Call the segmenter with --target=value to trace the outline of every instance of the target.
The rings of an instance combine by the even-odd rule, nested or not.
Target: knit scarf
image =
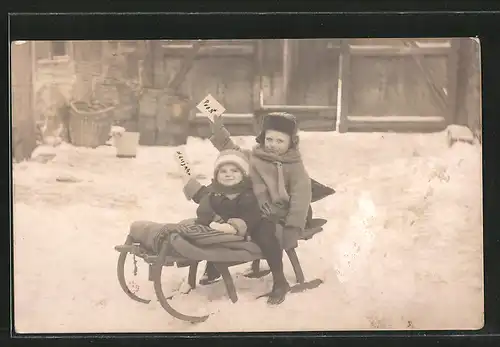
[[[285,154],[279,155],[271,153],[266,152],[262,145],[256,145],[252,150],[252,155],[256,156],[256,157],[266,161],[286,163],[293,163],[301,161],[301,155],[297,148],[292,149],[288,150]]]
[[[277,179],[278,197],[272,202],[278,204],[283,201],[289,201],[290,197],[286,189],[286,187],[283,170],[283,163],[295,163],[301,161],[301,157],[300,152],[296,149],[291,149],[284,154],[280,155],[275,154],[266,152],[262,146],[258,145],[253,148],[252,154],[256,157],[262,160],[266,161],[271,162],[276,165],[277,171]]]
[[[241,182],[235,185],[231,186],[225,186],[221,184],[216,180],[212,178],[212,186],[215,193],[228,194],[239,194],[249,189],[252,187],[250,179],[248,177],[244,177]]]

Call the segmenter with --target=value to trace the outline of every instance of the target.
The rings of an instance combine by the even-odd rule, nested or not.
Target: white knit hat
[[[218,157],[215,162],[214,169],[214,177],[216,177],[220,167],[225,164],[233,164],[240,169],[244,176],[249,176],[250,167],[249,160],[243,152],[236,150],[225,150],[221,151]]]

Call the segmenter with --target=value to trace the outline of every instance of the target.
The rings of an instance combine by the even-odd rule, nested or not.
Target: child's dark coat
[[[250,184],[247,189],[241,193],[234,199],[228,199],[225,195],[218,193],[210,193],[205,195],[201,200],[197,210],[197,218],[196,223],[208,226],[212,222],[220,219],[224,222],[232,225],[237,231],[237,235],[244,236],[251,233],[259,225],[262,220],[260,208]]]

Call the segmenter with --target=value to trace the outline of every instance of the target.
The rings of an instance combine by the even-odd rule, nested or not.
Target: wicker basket
[[[95,111],[91,110],[89,111],[78,109],[77,105],[82,102],[70,102],[70,110],[69,131],[72,144],[76,146],[95,148],[99,146],[104,145],[109,138],[115,107],[113,106],[101,110]]]

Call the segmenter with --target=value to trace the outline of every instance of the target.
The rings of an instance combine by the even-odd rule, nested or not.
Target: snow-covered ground
[[[133,302],[121,291],[116,276],[117,253],[112,247],[123,242],[131,222],[138,219],[165,222],[173,222],[194,216],[196,205],[184,198],[172,147],[141,147],[135,160],[115,158],[115,148],[106,146],[92,150],[63,144],[55,149],[55,159],[46,163],[33,161],[14,164],[14,284],[15,324],[17,332],[156,332],[310,330],[419,329],[479,329],[483,323],[483,284],[481,178],[481,147],[458,143],[451,148],[446,147],[445,134],[348,134],[301,133],[301,149],[311,177],[336,189],[337,193],[313,204],[315,216],[329,219],[325,231],[311,240],[301,243],[298,252],[306,277],[323,279],[325,283],[317,289],[298,294],[290,294],[282,305],[273,308],[254,298],[269,289],[271,278],[249,279],[240,275],[249,265],[232,268],[240,300],[234,305],[228,300],[222,282],[206,287],[199,287],[188,295],[178,295],[171,303],[182,312],[190,314],[213,313],[206,322],[194,325],[176,320],[168,315],[155,300],[148,305]],[[204,183],[208,181],[217,152],[207,140],[190,139],[185,149],[194,169]],[[139,261],[139,275],[134,279],[131,262],[127,266],[127,279],[138,284],[140,296],[154,299],[152,284],[147,281],[147,268]],[[187,268],[168,267],[163,273],[168,290],[176,291],[187,274]],[[234,137],[240,145],[250,147],[254,142],[253,137]],[[290,281],[294,280],[293,270],[285,257],[285,272]],[[59,182],[58,178],[70,178],[73,182]]]

